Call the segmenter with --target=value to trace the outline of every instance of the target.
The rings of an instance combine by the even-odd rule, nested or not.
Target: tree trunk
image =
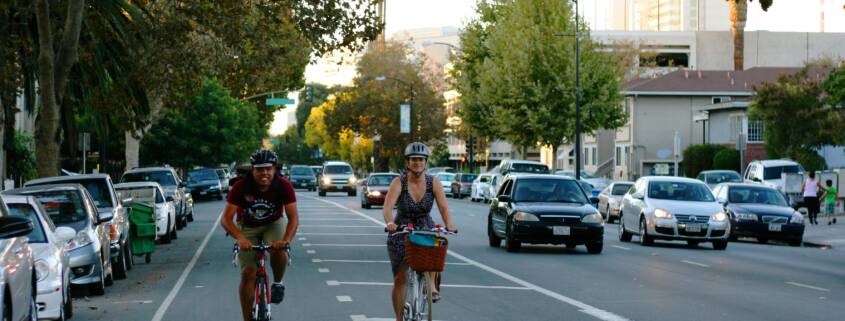
[[[146,126],[139,130],[128,130],[124,132],[125,140],[125,150],[126,170],[128,170],[139,166],[139,156],[140,142],[143,138],[145,134],[158,119],[162,109],[163,102],[162,93],[155,91],[148,91],[147,94],[148,101],[150,105],[150,112],[148,116],[148,121]]]
[[[553,144],[552,147],[552,160],[551,173],[554,173],[557,169],[556,165],[557,161],[557,154],[559,149],[559,145],[555,144]]]
[[[744,70],[744,33],[747,17],[747,0],[729,0],[729,17],[731,25],[734,49],[733,47],[734,70]]]

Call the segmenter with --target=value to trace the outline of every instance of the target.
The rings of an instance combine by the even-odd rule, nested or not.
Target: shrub
[[[720,151],[714,156],[712,164],[713,169],[717,169],[732,170],[739,172],[740,170],[740,156],[739,151],[732,149],[725,149]]]
[[[696,177],[701,171],[706,170],[713,169],[713,160],[715,155],[719,152],[728,148],[721,145],[709,144],[697,144],[688,146],[683,152],[684,174],[688,177]]]

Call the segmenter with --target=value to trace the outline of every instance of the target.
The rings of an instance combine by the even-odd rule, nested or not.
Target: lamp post
[[[413,108],[414,90],[413,83],[408,82],[398,78],[382,75],[380,75],[373,78],[378,81],[383,81],[389,79],[398,82],[403,85],[408,86],[409,92],[409,105],[410,109],[409,116],[409,135],[413,138],[415,133],[414,129],[413,114]],[[400,112],[400,122],[401,120],[401,110]]]
[[[575,41],[576,49],[575,62],[576,74],[575,105],[576,109],[575,120],[575,138],[576,158],[575,179],[580,181],[580,175],[582,163],[581,146],[581,130],[580,107],[580,30],[578,15],[578,0],[572,0],[575,4]]]

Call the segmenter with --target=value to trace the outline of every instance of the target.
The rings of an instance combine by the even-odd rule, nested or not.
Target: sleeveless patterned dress
[[[412,224],[415,229],[429,229],[434,227],[435,225],[430,213],[434,203],[435,199],[433,191],[433,176],[425,174],[426,188],[422,198],[418,204],[408,191],[408,175],[406,170],[400,175],[401,187],[401,193],[397,201],[397,214],[393,222],[398,226]],[[396,235],[391,233],[387,240],[387,247],[392,269],[394,275],[398,272],[400,264],[404,261],[405,251],[404,244],[405,234]]]

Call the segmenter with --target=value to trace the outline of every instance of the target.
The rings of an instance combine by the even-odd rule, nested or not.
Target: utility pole
[[[575,178],[576,180],[580,180],[580,175],[582,163],[581,146],[581,126],[580,103],[580,32],[578,6],[578,0],[573,0],[575,3],[575,26],[576,30],[575,33],[576,55],[575,59],[576,75],[576,82],[575,105],[576,109],[575,120],[575,155],[576,159]]]

